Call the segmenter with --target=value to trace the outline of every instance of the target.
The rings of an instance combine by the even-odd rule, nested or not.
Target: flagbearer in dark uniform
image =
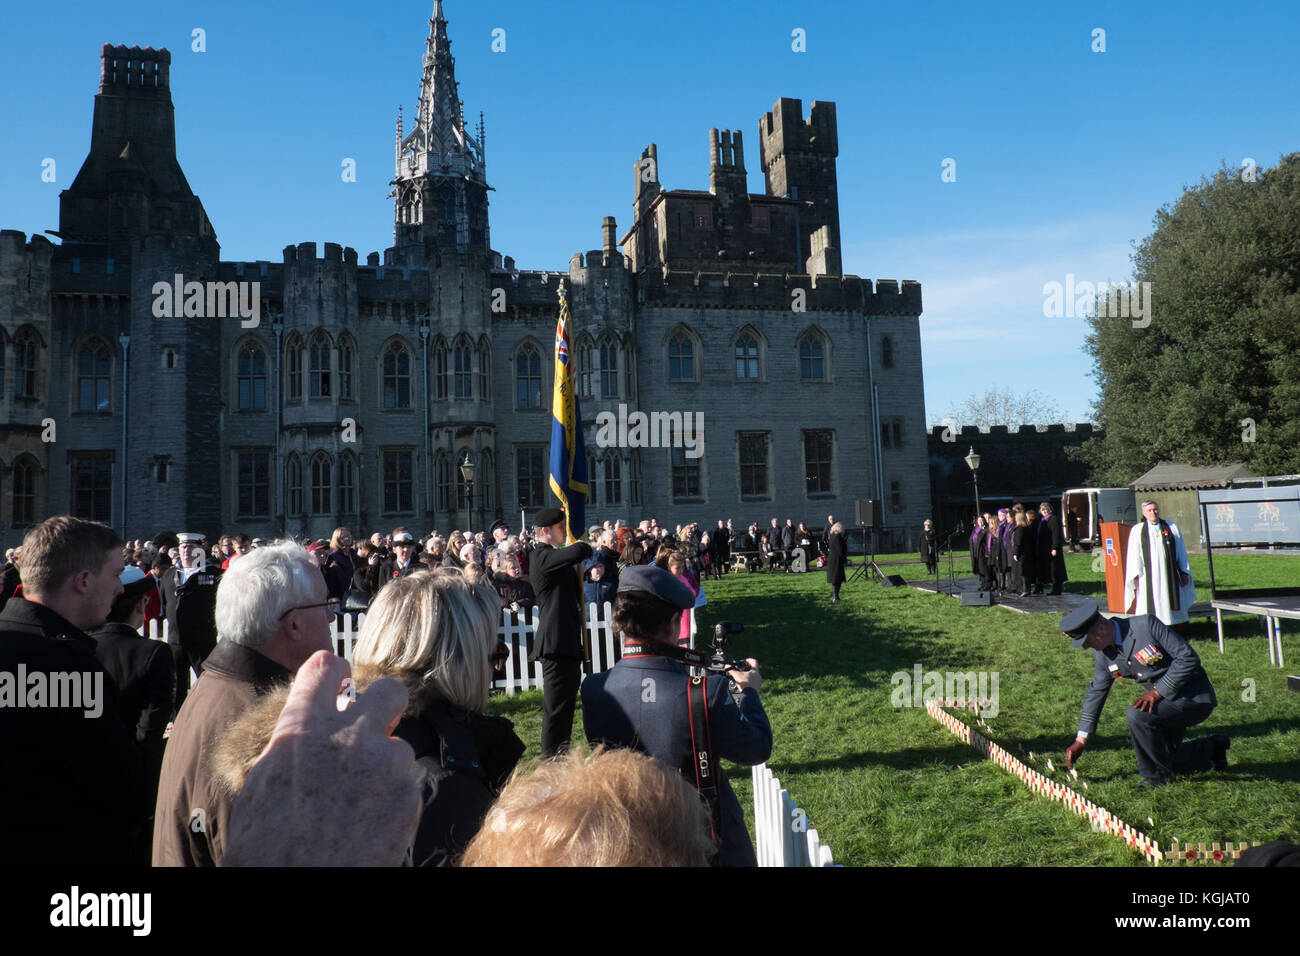
[[[178,712],[188,693],[190,668],[201,674],[203,661],[217,644],[215,617],[216,591],[222,575],[220,568],[206,566],[203,535],[195,533],[182,533],[177,536],[180,565],[165,572],[161,580],[165,616],[168,624],[168,643],[171,647],[176,669],[176,708]]]
[[[531,660],[541,661],[543,684],[542,757],[552,757],[567,747],[570,741],[584,654],[580,605],[582,593],[577,567],[593,553],[589,545],[581,540],[565,548],[555,547],[566,540],[564,511],[554,507],[542,509],[537,516],[535,531],[537,544],[530,558],[529,578],[536,596],[539,614]]]
[[[1143,786],[1153,787],[1165,785],[1177,774],[1227,769],[1228,736],[1219,735],[1183,742],[1185,729],[1205,721],[1217,705],[1216,695],[1195,651],[1183,638],[1151,615],[1118,620],[1102,618],[1098,604],[1091,600],[1065,616],[1059,628],[1071,637],[1073,646],[1092,649],[1094,657],[1094,676],[1086,695],[1075,741],[1066,750],[1066,767],[1071,770],[1095,728],[1114,680],[1129,677],[1146,691],[1136,699],[1126,712]]]

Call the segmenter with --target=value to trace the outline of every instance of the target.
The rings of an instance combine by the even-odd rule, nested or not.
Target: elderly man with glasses
[[[221,639],[206,661],[204,671],[177,717],[165,754],[159,787],[153,846],[154,866],[216,866],[222,862],[232,799],[214,779],[211,755],[217,739],[233,721],[275,685],[289,682],[302,664],[318,650],[329,650],[338,599],[329,599],[325,582],[315,561],[302,546],[288,542],[257,549],[233,564],[223,577],[217,594],[216,625]]]

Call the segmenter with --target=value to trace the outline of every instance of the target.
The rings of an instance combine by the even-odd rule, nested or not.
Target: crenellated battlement
[[[585,256],[581,253],[574,253],[570,260],[569,267],[570,271],[577,270],[606,271],[628,271],[630,267],[627,257],[617,251],[609,252],[599,249],[588,251]]]
[[[358,255],[355,249],[331,242],[325,242],[323,255],[317,257],[317,242],[311,241],[283,247],[283,265],[304,265],[311,262],[330,264],[340,264],[353,268],[358,265]]]
[[[805,311],[847,311],[870,315],[919,315],[922,310],[920,283],[910,280],[876,280],[874,291],[872,280],[854,276],[811,276],[804,274],[716,273],[663,270],[638,275],[639,300],[646,306],[694,308],[731,308],[788,311],[798,302]]]
[[[971,425],[963,426],[956,434],[955,443],[960,444],[971,439],[978,439],[982,437],[1039,434],[1072,434],[1082,439],[1090,437],[1095,433],[1099,434],[1104,430],[1099,426],[1086,423],[1054,423],[1046,425],[1021,424],[1014,428],[1004,425],[998,425],[982,427]],[[949,428],[944,425],[933,425],[930,430],[930,437],[942,441]]]
[[[760,120],[760,129],[763,169],[767,169],[770,161],[788,152],[808,152],[819,153],[834,157],[838,155],[837,121],[835,102],[813,101],[807,120],[802,117],[802,100],[782,97]]]
[[[38,233],[32,234],[30,243],[25,232],[21,230],[3,229],[0,233],[0,269],[14,269],[16,263],[22,261],[28,265],[37,264],[47,267],[52,259],[55,247],[46,237]]]
[[[169,96],[169,76],[171,55],[168,49],[141,48],[137,46],[114,45],[105,43],[101,48],[101,76],[99,93],[123,95],[162,94]]]

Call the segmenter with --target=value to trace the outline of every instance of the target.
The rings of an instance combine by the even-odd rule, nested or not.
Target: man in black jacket
[[[138,629],[143,625],[146,605],[156,590],[156,579],[135,566],[128,566],[120,576],[124,591],[114,602],[106,623],[89,635],[96,641],[95,655],[106,671],[116,693],[118,715],[124,727],[131,731],[142,757],[140,787],[151,805],[155,802],[164,746],[163,735],[171,713],[175,678],[171,655],[166,644],[142,636]],[[150,866],[153,827],[143,820],[136,836],[130,861],[132,865]]]
[[[537,599],[539,614],[531,659],[541,662],[543,682],[542,758],[552,757],[567,747],[571,736],[584,652],[580,606],[582,594],[577,566],[593,553],[589,544],[580,541],[561,549],[555,546],[565,541],[565,512],[556,508],[544,508],[538,513],[535,531],[538,544],[530,557],[529,577]]]
[[[160,582],[164,614],[168,626],[167,643],[171,646],[176,674],[176,693],[175,708],[178,712],[190,690],[190,670],[201,675],[203,661],[217,644],[215,613],[217,588],[223,572],[220,568],[206,565],[203,535],[186,531],[178,535],[179,565],[164,572]]]
[[[122,586],[119,576],[123,568],[122,541],[110,527],[66,516],[51,517],[27,533],[22,553],[23,596],[10,600],[0,614],[0,751],[5,757],[5,782],[0,788],[0,866],[119,866],[126,862],[133,833],[148,816],[147,797],[135,789],[140,756],[120,718],[112,684],[95,655],[95,641],[85,633],[103,624]]]

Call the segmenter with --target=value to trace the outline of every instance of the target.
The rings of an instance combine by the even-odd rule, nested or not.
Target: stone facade
[[[286,246],[278,261],[221,262],[216,234],[176,161],[168,51],[105,46],[90,155],[61,201],[59,245],[7,229],[0,238],[0,309],[7,387],[0,402],[1,519],[8,545],[45,514],[68,511],[105,520],[134,538],[169,529],[325,536],[340,523],[363,532],[404,524],[419,531],[465,525],[469,500],[458,462],[475,462],[472,527],[553,503],[546,479],[558,286],[567,283],[592,484],[589,519],[657,517],[661,522],[792,519],[820,527],[829,512],[852,523],[854,499],[881,497],[886,527],[903,529],[907,547],[930,510],[919,328],[920,284],[841,275],[834,104],[779,100],[758,124],[765,193],[747,192],[742,133],[710,130],[710,190],[663,190],[652,143],[634,163],[633,223],[620,240],[613,216],[600,223],[601,248],[573,256],[565,270],[522,270],[490,247],[484,127],[466,129],[441,2],[434,3],[414,128],[396,121],[393,247],[360,263],[353,248],[309,242]],[[597,416],[638,410],[703,414],[703,456],[695,460],[665,447],[599,447]]]

